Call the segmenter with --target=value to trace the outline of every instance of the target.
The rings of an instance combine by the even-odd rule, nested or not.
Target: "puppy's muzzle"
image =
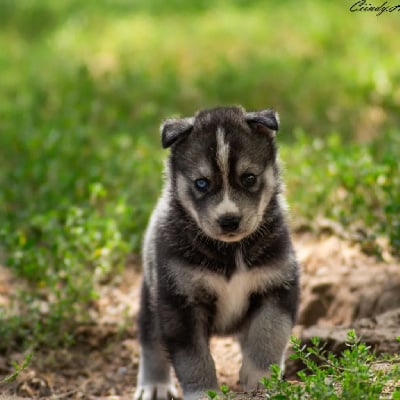
[[[236,231],[240,225],[241,217],[236,215],[231,214],[227,214],[222,216],[217,220],[217,221],[219,225],[224,233],[232,233]]]

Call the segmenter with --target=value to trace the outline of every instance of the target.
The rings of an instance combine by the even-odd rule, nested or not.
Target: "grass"
[[[19,364],[15,362],[13,364],[14,372],[4,378],[0,380],[0,386],[9,383],[14,382],[21,373],[22,372],[28,367],[33,355],[30,353],[25,356],[23,361]]]
[[[318,338],[313,338],[311,346],[306,346],[298,339],[292,337],[293,354],[290,358],[299,360],[305,365],[304,369],[298,373],[300,384],[281,380],[279,366],[273,366],[271,377],[262,379],[262,383],[267,391],[267,399],[281,400],[308,399],[351,400],[349,399],[371,400],[384,398],[398,399],[400,395],[400,377],[399,358],[392,357],[390,361],[376,356],[367,345],[356,336],[354,331],[349,331],[347,339],[347,349],[343,351],[339,357],[330,352],[325,351],[323,346]],[[379,365],[386,365],[388,368],[379,368]]]
[[[400,143],[398,135],[394,131],[385,133],[378,139],[374,139],[367,144],[349,143],[337,133],[332,133],[323,138],[311,138],[302,131],[297,131],[295,135],[296,143],[293,147],[283,146],[282,151],[282,159],[287,160],[287,183],[294,224],[316,225],[319,218],[327,218],[339,224],[346,233],[346,237],[359,242],[367,253],[373,254],[379,257],[383,251],[382,244],[390,243],[393,252],[399,254],[400,244],[400,190],[400,167],[396,157],[400,154]]]
[[[96,297],[96,284],[106,280],[124,266],[128,253],[139,251],[142,234],[149,214],[159,192],[164,154],[159,146],[158,127],[161,119],[173,115],[192,115],[196,109],[221,104],[242,104],[247,108],[275,107],[282,115],[282,129],[279,136],[294,224],[321,216],[332,219],[350,231],[366,233],[359,239],[378,255],[380,251],[377,239],[385,238],[394,256],[400,252],[399,193],[399,154],[400,57],[396,37],[398,18],[393,14],[377,17],[348,11],[348,4],[331,4],[306,0],[302,2],[220,1],[88,1],[83,4],[74,0],[11,1],[5,0],[0,15],[0,165],[0,262],[28,281],[29,289],[16,295],[15,313],[0,307],[0,347],[4,349],[28,343],[58,345],[72,340],[75,324],[88,319],[87,307]]]
[[[400,377],[399,358],[395,356],[387,357],[382,356],[378,357],[371,349],[356,336],[355,332],[351,330],[347,336],[347,348],[338,356],[325,350],[323,345],[317,337],[312,339],[309,347],[298,339],[292,336],[291,343],[293,350],[290,358],[301,361],[304,367],[298,374],[299,381],[287,381],[282,379],[282,373],[278,365],[272,365],[270,377],[262,378],[261,383],[264,390],[266,399],[277,400],[301,400],[306,399],[349,400],[357,399],[362,400],[376,400],[384,398],[396,400],[400,398]],[[209,400],[232,400],[239,397],[226,386],[222,385],[220,395],[214,390],[207,393]]]

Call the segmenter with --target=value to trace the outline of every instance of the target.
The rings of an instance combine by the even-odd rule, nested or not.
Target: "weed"
[[[235,393],[231,391],[229,387],[224,384],[220,386],[220,394],[218,394],[218,392],[213,390],[209,390],[207,393],[207,397],[211,400],[233,400],[235,397]]]
[[[330,134],[323,140],[311,137],[303,132],[297,130],[295,145],[282,147],[281,151],[283,160],[287,160],[286,179],[289,202],[294,216],[299,219],[305,219],[314,222],[321,216],[338,222],[349,237],[361,243],[365,251],[379,255],[382,250],[376,241],[381,237],[388,237],[393,253],[399,254],[400,232],[400,167],[395,155],[400,153],[400,142],[397,132],[388,133],[382,138],[374,140],[367,144],[348,143],[337,134]]]
[[[28,366],[31,360],[33,355],[32,353],[28,353],[24,358],[24,360],[19,364],[15,362],[13,362],[14,372],[0,380],[0,386],[9,383],[14,382],[23,370],[25,370]]]
[[[383,394],[387,394],[386,387],[393,384],[391,398],[399,398],[400,388],[393,386],[400,381],[400,367],[394,363],[400,361],[392,355],[389,362],[383,358],[378,358],[365,343],[361,342],[354,331],[349,331],[347,338],[347,349],[338,357],[332,353],[326,351],[318,338],[313,338],[311,346],[303,345],[299,339],[292,337],[291,342],[294,354],[289,358],[300,360],[305,365],[305,369],[297,373],[301,382],[290,382],[281,380],[281,372],[278,366],[274,365],[271,369],[271,377],[262,379],[262,383],[267,391],[267,398],[276,400],[291,399],[328,399],[332,400],[339,399],[345,400],[356,399],[379,399]],[[389,367],[385,369],[376,368],[376,366],[385,362]]]

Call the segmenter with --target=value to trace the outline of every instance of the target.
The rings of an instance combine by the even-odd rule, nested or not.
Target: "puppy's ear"
[[[189,118],[177,119],[168,119],[164,121],[160,128],[161,134],[161,139],[163,148],[167,148],[171,146],[179,138],[188,133],[192,130],[194,121],[193,117]]]
[[[273,136],[275,135],[275,132],[279,130],[279,117],[278,113],[270,109],[266,109],[268,110],[264,110],[253,112],[245,112],[245,118],[246,122],[253,126],[260,131],[265,131]]]

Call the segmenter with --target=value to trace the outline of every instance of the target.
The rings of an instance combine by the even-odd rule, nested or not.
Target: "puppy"
[[[218,388],[215,366],[209,348],[209,337],[214,334],[237,334],[244,359],[238,376],[245,390],[256,389],[262,376],[268,375],[270,364],[278,364],[283,368],[285,350],[296,315],[299,295],[298,268],[285,217],[275,135],[279,124],[278,115],[272,110],[246,112],[242,107],[222,107],[198,112],[194,117],[166,120],[161,128],[162,146],[171,150],[166,166],[166,178],[163,193],[151,217],[144,241],[143,254],[144,276],[141,293],[141,302],[138,322],[141,353],[135,399],[169,399],[177,396],[171,380],[171,365],[174,369],[186,400],[202,398],[207,390]]]

